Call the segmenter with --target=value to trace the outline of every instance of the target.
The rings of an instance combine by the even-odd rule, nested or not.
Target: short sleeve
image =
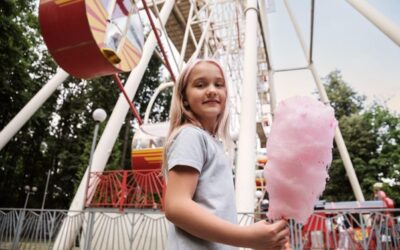
[[[168,150],[167,154],[168,170],[170,170],[176,166],[181,165],[188,166],[194,168],[198,171],[201,172],[203,166],[206,160],[206,146],[204,138],[200,130],[192,127],[184,127],[176,137]]]

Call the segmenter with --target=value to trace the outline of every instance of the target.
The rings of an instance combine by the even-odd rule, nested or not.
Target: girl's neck
[[[209,133],[210,135],[215,136],[216,132],[216,123],[201,123],[203,129]]]
[[[217,121],[213,122],[201,120],[197,118],[197,122],[196,120],[192,121],[187,121],[186,125],[187,124],[190,124],[198,127],[202,129],[208,133],[212,136],[215,136],[217,133],[216,129],[217,127]]]

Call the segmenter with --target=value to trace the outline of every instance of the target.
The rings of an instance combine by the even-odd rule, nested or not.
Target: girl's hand
[[[277,221],[272,224],[269,223],[264,220],[260,221],[247,227],[246,230],[249,241],[249,247],[259,250],[270,250],[275,249],[279,250],[283,248],[288,241],[289,235],[289,229],[286,220],[281,220]]]

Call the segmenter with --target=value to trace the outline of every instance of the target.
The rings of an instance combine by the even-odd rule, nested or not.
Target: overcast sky
[[[325,76],[335,69],[341,70],[344,79],[355,91],[368,97],[368,103],[377,100],[381,102],[387,101],[387,106],[392,110],[400,113],[400,47],[379,30],[363,16],[344,0],[316,0],[314,40],[314,61],[320,76]],[[299,44],[282,0],[274,0],[275,11],[269,14],[269,23],[272,57],[274,68],[280,68],[298,67],[306,65],[302,50]],[[314,81],[309,71],[298,71],[287,73],[277,73],[275,77],[278,101],[294,95],[309,95],[316,90]],[[310,0],[291,0],[290,4],[303,32],[306,43],[309,44],[310,21]],[[400,27],[400,0],[368,0],[374,7]]]

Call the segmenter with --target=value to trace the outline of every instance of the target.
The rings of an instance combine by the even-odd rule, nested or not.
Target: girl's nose
[[[212,84],[210,84],[207,89],[207,93],[205,93],[209,96],[215,96],[216,94],[216,87]]]

